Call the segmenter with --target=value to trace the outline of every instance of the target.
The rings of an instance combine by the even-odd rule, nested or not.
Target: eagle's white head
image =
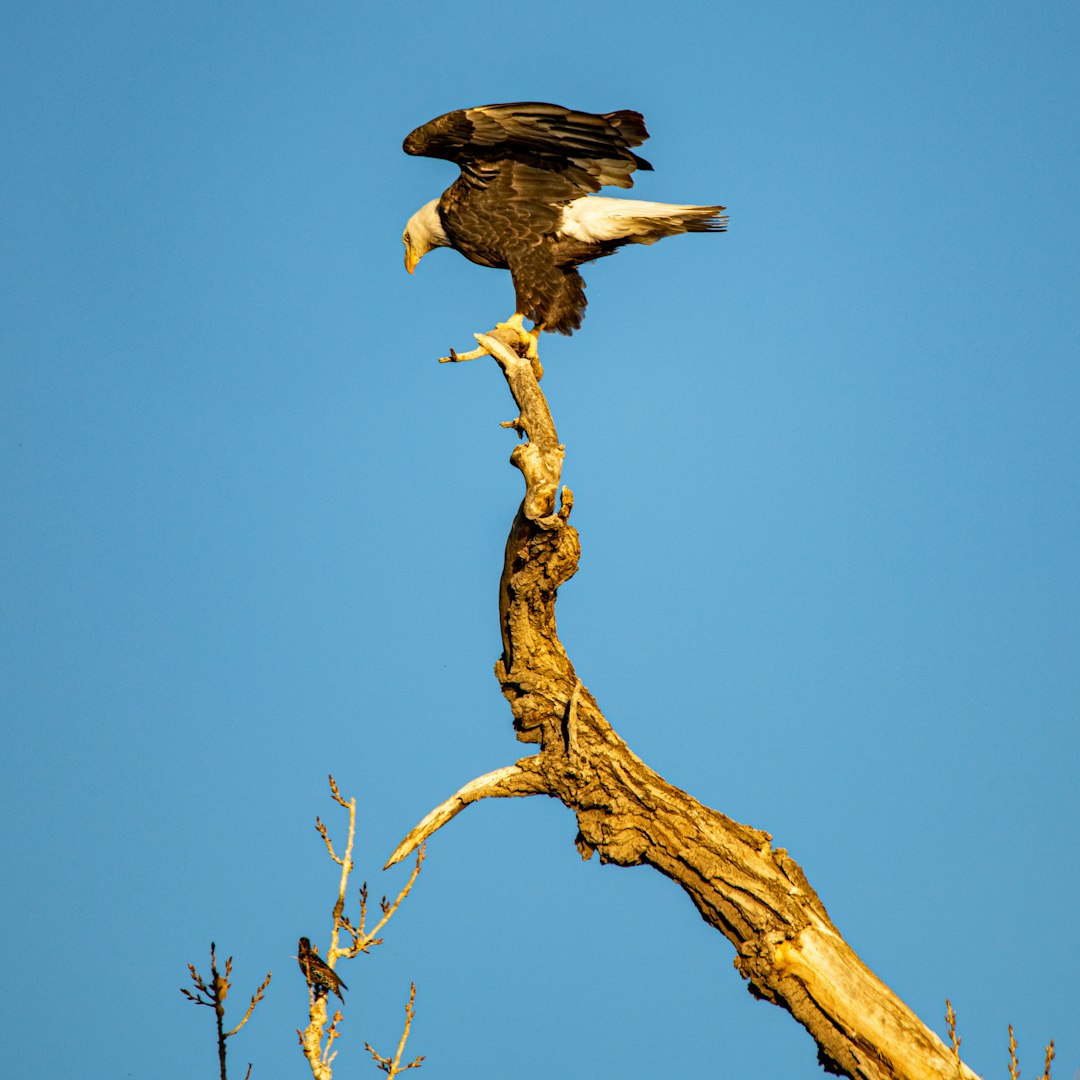
[[[414,271],[416,266],[424,255],[435,247],[450,246],[450,241],[445,232],[437,209],[438,199],[424,205],[409,219],[402,237],[405,248],[405,267],[411,275]]]

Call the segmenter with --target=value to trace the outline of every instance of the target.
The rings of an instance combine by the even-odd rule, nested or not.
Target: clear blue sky
[[[586,270],[591,306],[582,332],[542,344],[585,553],[560,602],[560,631],[582,677],[632,748],[669,780],[790,849],[861,957],[937,1031],[951,996],[970,1064],[988,1077],[1005,1077],[1007,1022],[1016,1025],[1026,1077],[1037,1076],[1044,1041],[1058,1039],[1058,1078],[1080,1070],[1080,759],[1078,153],[1080,9],[1073,3],[484,4],[7,4],[2,19],[0,397],[4,870],[0,913],[6,932],[2,1065],[6,1075],[177,1080],[215,1075],[211,1014],[180,999],[187,961],[203,966],[211,938],[237,959],[236,1007],[272,968],[270,996],[230,1053],[262,1080],[306,1075],[294,1041],[307,999],[292,953],[300,933],[325,945],[336,877],[311,822],[341,823],[324,791],[328,771],[362,801],[361,863],[375,893],[397,890],[406,872],[378,870],[407,828],[464,781],[523,755],[490,669],[500,650],[495,601],[502,546],[522,488],[500,422],[514,411],[494,363],[439,367],[434,359],[513,310],[508,277],[438,251],[407,277],[399,237],[408,215],[452,181],[452,165],[403,156],[400,139],[417,124],[457,106],[522,99],[644,112],[652,133],[639,198],[727,203],[731,232],[630,250]],[[379,954],[341,969],[352,990],[337,1076],[374,1075],[360,1045],[394,1046],[410,979],[419,986],[413,1042],[431,1078],[819,1077],[811,1041],[785,1014],[748,996],[726,941],[706,927],[682,892],[655,873],[579,862],[570,812],[545,799],[475,806],[436,837],[419,884]]]

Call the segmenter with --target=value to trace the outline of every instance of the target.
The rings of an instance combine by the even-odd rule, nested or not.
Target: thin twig
[[[244,1016],[238,1024],[230,1031],[225,1036],[226,1038],[231,1037],[241,1030],[242,1027],[246,1024],[253,1012],[255,1007],[263,998],[266,990],[270,984],[272,973],[268,972],[266,978],[252,997],[248,1008]]]
[[[415,984],[410,983],[410,996],[405,1008],[406,1019],[401,1038],[393,1058],[385,1057],[377,1053],[370,1043],[365,1042],[365,1047],[379,1068],[392,1078],[407,1070],[421,1067],[426,1055],[420,1055],[405,1066],[401,1066],[401,1060],[411,1029],[411,1024],[415,1014],[414,1004],[416,993]]]
[[[1017,1044],[1014,1033],[1013,1027],[1010,1023],[1008,1026],[1009,1040],[1009,1072],[1010,1080],[1019,1080],[1020,1074],[1020,1069],[1016,1051],[1017,1051]]]
[[[1051,1065],[1055,1055],[1055,1044],[1052,1039],[1046,1048],[1044,1069],[1040,1080],[1051,1080]]]
[[[958,1076],[963,1077],[963,1066],[960,1055],[960,1047],[962,1040],[957,1034],[956,1027],[956,1015],[950,1000],[947,997],[946,1002],[947,1007],[946,1012],[946,1018],[948,1031],[957,1068]]]
[[[349,811],[349,822],[346,849],[343,858],[338,861],[341,866],[338,897],[333,910],[333,926],[330,945],[326,959],[330,967],[339,955],[349,955],[351,950],[338,950],[338,938],[342,923],[348,880],[353,868],[352,854],[354,844],[356,820],[356,801],[355,797],[346,802],[341,795],[332,774],[329,779],[332,796],[337,803]]]
[[[181,986],[181,993],[194,1004],[213,1008],[215,1013],[220,1075],[222,1080],[227,1080],[226,1063],[226,1040],[241,1030],[251,1016],[256,1006],[263,998],[273,976],[270,972],[252,997],[248,1008],[240,1022],[229,1032],[224,1032],[224,1002],[231,987],[232,957],[226,959],[224,975],[218,970],[216,957],[216,944],[211,942],[211,976],[209,983],[198,973],[193,964],[187,964],[195,989],[195,993]],[[249,1076],[251,1068],[250,1062],[247,1070]]]
[[[401,903],[409,894],[420,872],[421,867],[426,856],[426,845],[422,844],[417,853],[415,865],[408,880],[399,893],[392,905],[387,905],[385,896],[381,904],[382,917],[374,929],[369,932],[363,932],[363,923],[361,923],[361,937],[357,938],[354,948],[355,952],[366,951],[375,944],[377,935],[389,921]]]
[[[339,865],[342,861],[335,852],[326,825],[322,822],[321,818],[317,816],[316,821],[316,829],[320,834],[326,846],[331,859]]]

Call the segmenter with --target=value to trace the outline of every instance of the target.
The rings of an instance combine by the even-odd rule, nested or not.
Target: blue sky
[[[581,332],[541,343],[584,550],[579,574],[560,595],[560,633],[581,676],[631,747],[669,780],[789,849],[860,956],[938,1032],[951,997],[970,1064],[984,1076],[1006,1076],[1006,1024],[1015,1025],[1027,1077],[1055,1037],[1061,1078],[1080,1070],[1079,803],[1078,224],[1079,11],[1074,4],[606,4],[492,5],[38,3],[3,10],[0,370],[3,760],[5,1016],[44,1006],[49,1036],[9,1021],[0,1058],[12,1075],[185,1078],[214,1074],[211,1016],[180,999],[187,962],[204,967],[209,941],[236,957],[237,1006],[272,968],[270,995],[230,1051],[259,1080],[306,1075],[295,1041],[307,998],[293,955],[300,933],[325,946],[336,878],[312,826],[316,813],[341,828],[324,790],[328,771],[361,803],[360,869],[376,893],[396,891],[407,871],[378,868],[423,813],[467,780],[522,756],[491,670],[499,651],[495,585],[521,479],[508,465],[511,405],[494,363],[439,367],[434,359],[512,311],[509,278],[435,251],[410,279],[401,265],[403,221],[454,178],[449,164],[405,157],[400,139],[417,124],[457,106],[523,99],[644,112],[651,133],[638,198],[727,204],[731,232],[625,251],[586,270],[591,308]],[[820,1076],[810,1039],[783,1012],[749,998],[725,941],[656,873],[579,862],[571,814],[547,799],[474,806],[435,838],[418,885],[375,955],[341,970],[352,989],[337,1076],[364,1074],[362,1040],[393,1047],[410,979],[419,987],[412,1043],[430,1077]]]

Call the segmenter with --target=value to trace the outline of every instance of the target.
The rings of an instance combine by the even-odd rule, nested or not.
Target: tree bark
[[[531,363],[516,352],[516,340],[494,331],[477,339],[500,364],[521,416],[509,424],[529,437],[510,456],[526,480],[526,494],[509,533],[500,585],[500,618],[504,651],[494,670],[512,711],[518,740],[538,744],[540,752],[471,782],[425,818],[400,845],[388,864],[398,861],[469,803],[485,797],[545,794],[560,799],[577,817],[580,855],[623,866],[650,865],[685,889],[705,921],[721,932],[736,948],[735,965],[754,995],[784,1008],[814,1037],[825,1070],[861,1080],[975,1080],[975,1074],[867,968],[840,935],[800,867],[762,831],[734,821],[673,786],[637,758],[609,724],[576,673],[558,637],[555,616],[557,589],[576,572],[580,550],[578,533],[569,523],[573,495],[564,488],[560,507],[556,501],[564,451]]]

